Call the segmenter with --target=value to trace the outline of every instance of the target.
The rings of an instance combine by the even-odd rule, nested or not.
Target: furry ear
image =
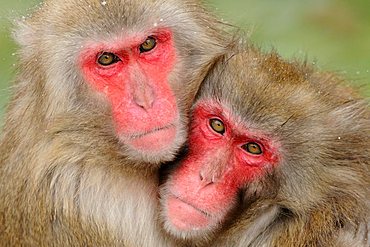
[[[33,43],[34,43],[35,37],[35,30],[31,27],[33,26],[28,25],[26,21],[22,19],[18,19],[13,22],[14,27],[15,26],[13,30],[12,35],[13,38],[19,46],[24,47],[24,46],[28,46]]]
[[[35,29],[28,21],[29,20],[22,18],[24,19],[18,19],[14,21],[13,20],[13,24],[12,37],[13,39],[19,47],[18,52],[19,59],[23,61],[30,61],[35,59],[36,57],[36,52],[40,50],[37,46],[38,41],[41,37],[40,36]]]

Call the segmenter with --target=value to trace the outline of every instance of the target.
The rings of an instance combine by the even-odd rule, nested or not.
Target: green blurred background
[[[301,58],[306,58],[310,61],[315,62],[320,69],[330,70],[341,74],[354,84],[363,86],[363,92],[365,96],[370,97],[370,0],[311,0],[307,1],[299,0],[207,0],[208,4],[216,11],[221,18],[230,23],[242,27],[253,42],[258,44],[266,50],[274,48],[286,58],[296,57]],[[4,110],[4,106],[8,99],[8,91],[14,72],[15,58],[14,54],[16,47],[11,38],[10,32],[11,20],[26,14],[28,9],[37,4],[39,0],[0,0],[0,120]]]

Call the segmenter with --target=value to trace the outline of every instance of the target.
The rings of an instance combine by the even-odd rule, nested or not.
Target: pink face
[[[133,149],[143,152],[160,152],[173,144],[176,135],[179,122],[179,111],[177,107],[176,99],[169,82],[169,76],[175,64],[176,56],[172,34],[168,29],[157,30],[151,35],[139,34],[105,43],[89,43],[80,55],[80,64],[86,81],[91,85],[93,89],[105,95],[111,105],[114,124],[117,135],[121,141]]]
[[[278,144],[259,131],[251,130],[240,122],[227,108],[214,101],[210,100],[197,104],[193,112],[193,116],[189,138],[189,154],[173,172],[164,187],[163,199],[166,227],[175,234],[184,234],[192,232],[212,230],[217,225],[222,222],[227,213],[235,206],[238,192],[241,188],[258,176],[263,176],[267,168],[275,166],[278,162]]]

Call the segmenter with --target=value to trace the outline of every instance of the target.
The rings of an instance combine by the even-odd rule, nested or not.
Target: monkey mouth
[[[144,137],[145,136],[159,131],[166,130],[171,128],[175,128],[176,127],[175,124],[172,123],[162,127],[158,127],[151,130],[140,133],[133,134],[129,136],[129,139],[133,140]]]
[[[132,134],[128,136],[128,142],[135,148],[139,150],[146,151],[155,152],[165,150],[169,147],[171,147],[177,135],[177,129],[175,124],[171,123],[162,127],[158,127],[151,130],[139,133]]]
[[[208,217],[213,217],[210,214],[205,211],[200,209],[188,202],[182,199],[181,198],[174,195],[173,195],[177,200],[181,201],[181,202],[186,204],[198,211]]]
[[[212,215],[201,209],[173,194],[168,197],[167,202],[167,211],[168,217],[174,227],[181,231],[189,231],[200,230],[208,226],[212,221]]]

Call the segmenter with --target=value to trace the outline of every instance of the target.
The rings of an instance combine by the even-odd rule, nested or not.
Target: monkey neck
[[[315,246],[338,246],[336,240],[345,230],[349,234],[357,235],[360,228],[361,229],[367,226],[368,214],[365,207],[351,198],[340,198],[332,198],[325,200],[313,207],[304,211],[286,202],[279,202],[272,200],[260,200],[253,203],[246,209],[242,209],[241,215],[238,214],[223,226],[221,237],[217,237],[213,243],[212,241],[212,246],[227,246],[231,243],[235,243],[235,247],[249,246],[253,247],[264,246],[307,246],[308,242]]]
[[[167,246],[169,241],[162,235],[156,219],[158,179],[158,168],[144,163],[138,165],[123,155],[119,144],[111,132],[111,126],[107,126],[105,120],[93,121],[90,113],[74,112],[60,117],[56,116],[52,120],[44,118],[37,127],[29,128],[33,125],[30,119],[26,122],[18,122],[17,127],[9,120],[6,125],[7,130],[3,138],[0,150],[5,154],[12,150],[12,154],[1,157],[1,168],[0,179],[10,176],[16,178],[16,182],[4,186],[14,188],[3,191],[14,191],[13,202],[6,201],[11,205],[17,205],[18,192],[22,194],[27,205],[14,208],[15,212],[8,215],[20,215],[26,225],[41,225],[50,231],[55,231],[55,225],[60,225],[67,234],[82,234],[92,241],[98,243],[103,239],[116,243],[123,243],[129,246]],[[21,220],[16,217],[8,220],[17,222]],[[34,214],[41,215],[36,220]],[[101,235],[90,235],[97,232]],[[99,229],[92,229],[99,225]],[[51,223],[49,215],[53,219]],[[72,235],[67,237],[73,239]],[[13,223],[17,225],[22,223]]]

